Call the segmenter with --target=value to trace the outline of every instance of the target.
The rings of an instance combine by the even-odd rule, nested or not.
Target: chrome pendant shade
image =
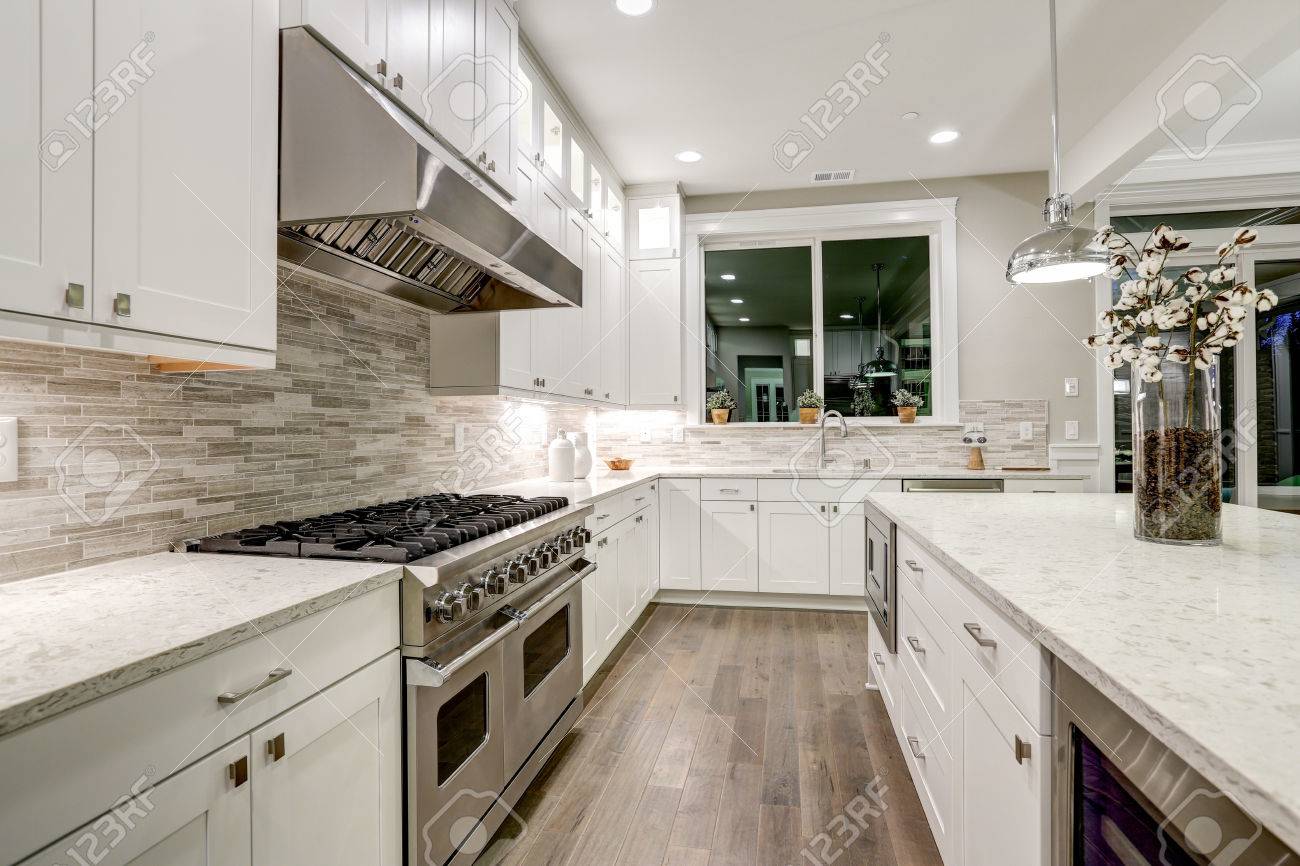
[[[1060,168],[1055,0],[1049,0],[1049,20],[1051,40],[1052,155],[1051,194],[1044,204],[1043,215],[1048,228],[1023,240],[1013,251],[1008,260],[1006,271],[1007,280],[1016,284],[1051,283],[1093,278],[1105,272],[1108,261],[1108,251],[1094,246],[1092,230],[1071,225],[1070,218],[1073,207],[1070,195],[1060,192]]]
[[[898,376],[896,365],[886,358],[883,344],[881,273],[886,265],[879,262],[871,265],[876,277],[877,299],[877,345],[874,359],[868,363],[859,363],[859,373],[851,380],[851,387],[860,391],[871,387],[868,379],[890,378]],[[859,298],[859,328],[863,327],[862,305],[866,298]]]

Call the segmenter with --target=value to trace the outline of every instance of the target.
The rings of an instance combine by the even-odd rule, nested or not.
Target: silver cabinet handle
[[[963,623],[963,627],[979,646],[989,648],[996,648],[998,644],[995,640],[988,638],[982,636],[982,626],[977,623]]]
[[[1034,493],[1056,493],[1056,490],[1044,489],[1035,489],[1031,491]]]
[[[85,289],[84,284],[69,282],[66,287],[65,294],[65,303],[69,308],[78,309],[85,309]]]
[[[755,505],[751,503],[750,505],[749,503],[749,508],[750,512],[755,511]]]
[[[638,515],[635,519],[635,523],[639,523],[643,522],[644,516],[642,515]]]
[[[285,740],[285,736],[282,731],[274,737],[266,741],[266,749],[268,757],[274,762],[283,758],[286,753]]]
[[[131,317],[131,295],[124,293],[117,293],[114,298],[113,305],[113,312],[120,317]]]
[[[602,521],[607,519],[611,516],[608,512],[604,514],[601,514],[596,516],[597,521]]]
[[[645,501],[646,497],[645,496],[641,496],[639,497],[634,497],[634,502],[640,502]]]
[[[819,506],[819,509],[821,513],[825,513],[826,511],[826,505],[823,504]]]
[[[487,170],[490,172],[496,172],[496,167],[495,160],[490,160],[487,165]]]
[[[218,703],[223,705],[236,704],[255,693],[288,677],[293,671],[289,668],[276,668],[269,672],[267,676],[260,682],[242,691],[221,693],[217,697]]]
[[[923,573],[924,571],[923,567],[918,566],[915,560],[910,560],[905,560],[905,563],[913,573]]]
[[[832,508],[833,513],[839,514],[839,506],[837,505],[833,505]]]
[[[907,641],[909,645],[916,654],[925,654],[926,652],[925,648],[921,646],[919,639],[914,636],[908,636]]]
[[[1018,764],[1022,764],[1032,756],[1032,748],[1030,743],[1023,741],[1017,734],[1014,738],[1014,754]]]
[[[919,741],[917,737],[908,736],[906,739],[913,757],[918,760],[925,760],[925,755],[920,749]]]
[[[387,76],[387,66],[386,59],[380,58],[376,64],[376,74],[382,76]]]
[[[235,761],[227,765],[227,777],[233,784],[233,788],[239,788],[248,781],[249,775],[249,762],[247,756],[241,756]]]
[[[873,653],[874,660],[878,665],[883,666],[883,659],[881,653]]]
[[[392,86],[397,90],[402,90],[404,82],[402,74],[398,73],[393,77]]]
[[[740,491],[739,488],[720,488],[720,493],[735,494],[739,494]]]

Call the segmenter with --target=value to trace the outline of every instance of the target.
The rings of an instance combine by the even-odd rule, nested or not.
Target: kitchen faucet
[[[820,423],[820,449],[818,469],[826,469],[826,449],[825,445],[826,435],[826,422],[833,416],[839,421],[841,438],[848,438],[848,432],[847,424],[841,413],[836,410],[829,410],[823,413]]]

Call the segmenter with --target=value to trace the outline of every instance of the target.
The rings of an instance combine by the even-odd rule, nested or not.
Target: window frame
[[[688,426],[705,425],[703,405],[705,358],[704,341],[694,338],[705,330],[704,253],[711,250],[812,244],[813,378],[819,395],[824,389],[824,356],[821,275],[821,242],[831,240],[928,236],[930,245],[931,312],[932,355],[936,358],[931,389],[934,415],[917,421],[928,426],[959,426],[959,343],[957,326],[956,197],[932,199],[684,215],[682,222],[684,267],[685,323],[684,391]],[[850,424],[869,426],[897,425],[897,417],[848,418]],[[769,428],[794,425],[798,422],[746,422],[728,426]]]

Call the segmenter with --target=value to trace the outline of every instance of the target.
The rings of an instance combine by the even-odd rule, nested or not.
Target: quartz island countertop
[[[1223,545],[1216,547],[1170,546],[1137,541],[1132,531],[1131,495],[1076,494],[986,496],[945,492],[926,495],[872,494],[869,499],[921,546],[1182,757],[1191,766],[1230,795],[1293,849],[1300,850],[1300,644],[1300,517],[1228,504],[1223,510]]]

